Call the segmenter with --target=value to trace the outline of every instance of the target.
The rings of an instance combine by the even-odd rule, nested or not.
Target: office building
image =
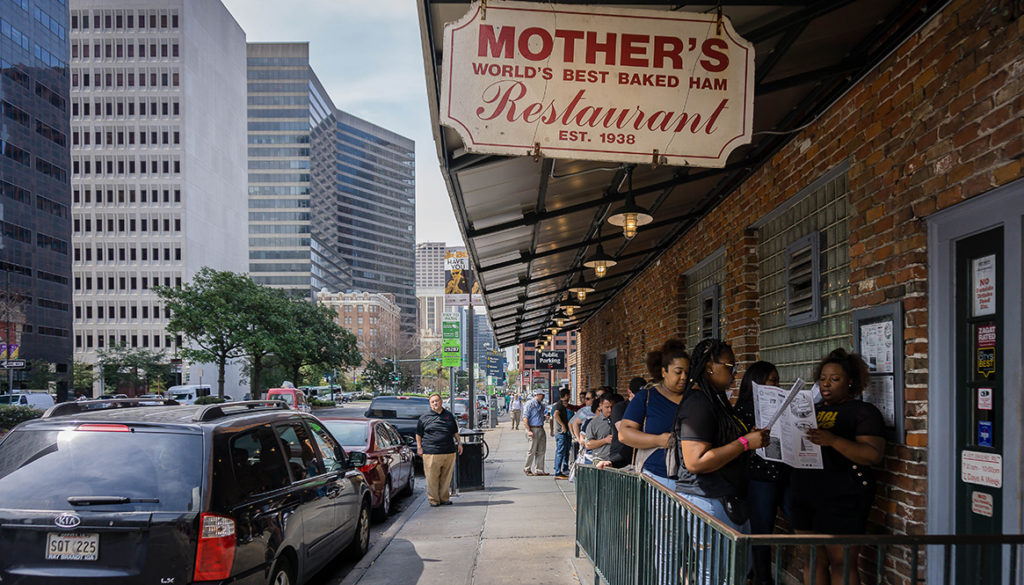
[[[183,285],[202,267],[241,273],[247,271],[246,218],[246,49],[244,32],[220,2],[205,0],[71,0],[70,5],[73,257],[74,279],[75,361],[95,362],[100,351],[117,345],[175,352],[181,342],[166,332],[168,316],[152,287]],[[202,364],[187,365],[182,379],[194,381],[202,376]],[[240,395],[236,372],[228,371],[228,394]]]
[[[441,345],[442,317],[444,310],[444,256],[445,242],[423,242],[416,245],[416,286],[417,308],[417,330],[421,357],[426,357],[438,351]]]
[[[338,179],[337,217],[339,234],[339,251],[352,269],[352,289],[393,294],[401,312],[402,336],[415,340],[416,325],[415,256],[415,165],[414,141],[341,111],[336,111],[337,121],[338,159],[335,171]]]
[[[16,357],[42,368],[42,361],[54,365],[60,398],[66,393],[72,360],[71,221],[69,126],[68,14],[62,0],[4,1],[0,13],[0,194],[0,224],[3,228],[0,249],[0,292],[0,343],[16,346],[14,355],[2,353],[0,357]],[[27,370],[14,370],[14,387],[24,387]],[[0,371],[4,385],[11,372]]]
[[[336,165],[338,161],[335,107],[310,66],[308,43],[250,43],[247,47],[248,86],[249,250],[249,273],[256,282],[309,298],[322,290],[337,292],[350,289],[352,284],[351,270],[340,254],[336,205],[338,186]]]
[[[554,388],[564,385],[569,386],[574,392],[573,397],[574,401],[576,397],[576,391],[574,363],[577,359],[573,356],[577,351],[577,330],[563,331],[556,334],[546,346],[544,351],[563,351],[566,359],[566,369],[553,370],[541,368],[537,359],[538,347],[535,341],[519,344],[518,355],[518,368],[520,372],[519,384],[521,390],[526,391],[530,388],[539,388],[543,389]]]

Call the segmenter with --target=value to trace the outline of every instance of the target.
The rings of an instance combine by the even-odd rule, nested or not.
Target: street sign
[[[460,323],[457,321],[453,322],[445,321],[442,324],[442,339],[460,339],[461,335],[460,336],[461,330]]]
[[[549,350],[543,351],[537,353],[537,369],[548,370],[566,370],[566,352],[563,350]]]
[[[442,339],[442,367],[460,367],[462,359],[461,352],[461,345],[458,339]]]
[[[26,367],[26,360],[22,360],[6,360],[0,361],[0,367],[7,369],[18,369]]]

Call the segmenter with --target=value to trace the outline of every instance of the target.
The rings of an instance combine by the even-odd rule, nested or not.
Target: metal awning
[[[571,282],[581,275],[597,290],[589,294],[565,327],[575,327],[588,319],[753,174],[798,131],[812,122],[942,7],[947,1],[864,0],[831,2],[768,0],[725,1],[714,4],[691,4],[646,0],[609,4],[620,7],[712,12],[721,7],[739,34],[756,46],[754,129],[753,142],[734,151],[723,169],[641,165],[524,156],[508,157],[467,153],[455,131],[437,124],[444,24],[462,17],[470,8],[469,0],[421,0],[420,23],[433,128],[441,166],[459,226],[481,284],[497,341],[504,347],[539,338],[546,332]],[[627,174],[631,174],[636,203],[650,211],[655,219],[628,242],[606,219],[610,211],[625,202]],[[599,245],[618,262],[599,280],[582,263]],[[587,4],[562,0],[562,4]]]

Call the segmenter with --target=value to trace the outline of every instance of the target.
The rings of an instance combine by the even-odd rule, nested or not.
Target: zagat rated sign
[[[440,121],[458,132],[469,152],[509,155],[539,154],[546,157],[713,167],[723,167],[732,150],[751,141],[754,91],[754,47],[736,33],[727,17],[709,14],[488,0],[485,7],[475,1],[466,15],[444,28]]]

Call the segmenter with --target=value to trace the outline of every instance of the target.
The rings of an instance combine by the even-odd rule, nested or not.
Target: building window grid
[[[777,365],[782,380],[790,382],[799,377],[808,379],[815,363],[835,347],[852,345],[850,324],[848,224],[847,209],[848,177],[843,174],[805,197],[778,217],[771,220],[761,228],[761,241],[759,245],[760,357]],[[786,248],[793,242],[815,231],[822,232],[821,263],[821,320],[815,323],[793,327],[786,324]]]

